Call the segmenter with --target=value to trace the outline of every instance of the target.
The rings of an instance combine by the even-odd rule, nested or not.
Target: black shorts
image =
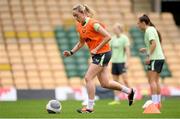
[[[107,52],[99,54],[96,54],[92,56],[92,63],[102,66],[107,66],[111,58],[112,52],[110,51]]]
[[[127,68],[126,70],[125,63],[112,63],[112,74],[115,75],[120,75],[126,72]]]
[[[150,71],[157,71],[155,72],[160,73],[162,70],[164,62],[164,60],[152,60],[151,59],[150,64],[147,65],[147,70]]]

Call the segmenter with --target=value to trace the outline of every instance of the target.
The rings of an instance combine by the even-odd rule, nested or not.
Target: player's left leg
[[[160,77],[160,73],[162,70],[164,62],[164,60],[156,60],[154,64],[154,68],[156,69],[154,69],[156,73],[155,76],[156,81],[155,79],[157,89],[156,90],[157,98],[157,102],[156,106],[160,109],[162,105],[161,104],[161,91],[159,77]]]
[[[148,76],[149,76],[148,80],[151,90],[151,95],[153,103],[155,104],[159,103],[157,101],[157,91],[156,78],[156,74],[158,74],[154,71],[148,71]]]
[[[127,73],[125,72],[121,72],[120,76],[121,76],[122,81],[120,81],[121,82],[127,87],[129,87],[128,78]],[[120,99],[118,95],[119,93],[119,91],[114,91],[115,93],[114,92],[115,96],[114,101],[111,102],[107,104],[111,105],[120,104]],[[114,76],[113,74],[113,81],[114,79],[116,82],[120,82],[118,81],[119,80],[119,75],[118,78],[118,80],[117,80],[115,80]]]
[[[157,92],[157,100],[158,104],[155,106],[159,107],[157,108],[160,109],[162,105],[161,102],[161,91],[159,77],[159,73],[157,73],[156,78]]]
[[[149,78],[149,82],[151,90],[151,95],[153,103],[157,106],[156,107],[160,109],[161,104],[160,103],[161,98],[160,100],[161,97],[160,92],[159,75],[158,77],[159,74],[155,71],[148,71],[150,77]]]
[[[99,80],[102,87],[115,90],[121,91],[127,94],[128,94],[129,106],[131,106],[134,100],[134,90],[123,85],[122,85],[119,83],[113,80],[109,80],[109,74],[108,76],[109,72],[107,66],[105,66],[104,68],[103,66],[103,70],[96,76],[98,76],[98,80]]]

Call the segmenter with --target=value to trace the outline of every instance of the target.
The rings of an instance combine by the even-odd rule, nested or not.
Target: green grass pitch
[[[19,100],[15,102],[0,102],[0,118],[180,118],[180,98],[168,98],[163,101],[163,107],[161,111],[161,114],[142,114],[143,110],[141,108],[145,101],[146,100],[136,101],[133,106],[129,107],[127,101],[121,101],[120,105],[111,106],[107,105],[107,103],[112,100],[102,100],[96,101],[95,110],[95,112],[91,114],[77,114],[76,109],[80,107],[81,103],[82,102],[69,100],[70,101],[63,101],[61,102],[62,106],[62,112],[59,114],[48,114],[45,109],[45,106],[48,101],[49,100]]]

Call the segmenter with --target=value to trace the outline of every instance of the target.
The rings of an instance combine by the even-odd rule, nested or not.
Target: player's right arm
[[[79,41],[76,45],[75,45],[73,49],[69,51],[67,50],[66,49],[63,53],[65,57],[71,56],[72,55],[76,52],[81,48],[84,46],[85,42],[81,37]]]

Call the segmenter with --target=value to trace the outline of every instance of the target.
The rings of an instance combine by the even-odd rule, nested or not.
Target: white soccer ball
[[[46,106],[46,108],[47,112],[51,114],[60,113],[62,108],[61,103],[57,100],[50,100]]]
[[[153,103],[152,100],[147,100],[143,106],[141,107],[144,109],[148,107],[149,105]]]

